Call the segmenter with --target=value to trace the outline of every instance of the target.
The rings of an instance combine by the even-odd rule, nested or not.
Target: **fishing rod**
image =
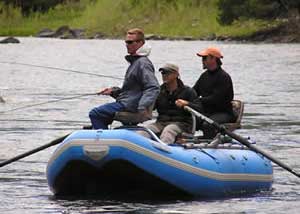
[[[76,73],[80,74],[84,74],[94,76],[109,78],[114,79],[123,80],[123,78],[116,77],[114,76],[98,74],[89,72],[85,72],[76,70],[62,68],[46,66],[30,64],[26,63],[12,62],[0,62],[0,63],[5,64],[11,64],[27,66],[33,67],[44,68],[52,70],[58,70],[63,71]]]
[[[74,99],[87,96],[96,95],[101,95],[98,93],[86,93],[88,94],[83,94],[75,96],[64,98],[48,101],[34,104],[23,106],[15,108],[5,111],[1,111],[0,114],[4,114],[10,112],[19,110],[32,107],[37,106],[38,106],[46,104],[53,103],[61,101]]]

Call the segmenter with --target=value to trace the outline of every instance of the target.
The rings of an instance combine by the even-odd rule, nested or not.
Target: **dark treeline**
[[[219,23],[227,25],[230,24],[235,20],[243,18],[246,19],[251,18],[268,19],[272,19],[280,17],[287,17],[290,11],[297,11],[298,15],[300,14],[300,0],[218,0],[218,7],[220,11],[219,17],[218,19]]]
[[[55,7],[56,5],[61,4],[68,1],[81,1],[79,0],[0,0],[6,5],[12,5],[12,6],[21,8],[22,14],[25,16],[29,15],[32,12],[46,12],[51,8]]]

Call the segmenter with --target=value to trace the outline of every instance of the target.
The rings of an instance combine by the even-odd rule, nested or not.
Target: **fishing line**
[[[0,63],[5,64],[11,64],[27,66],[34,67],[44,68],[54,70],[58,70],[63,71],[76,73],[89,75],[94,76],[109,78],[114,79],[123,80],[123,78],[121,78],[113,76],[99,74],[88,72],[79,71],[75,70],[61,68],[55,67],[45,66],[30,64],[25,63],[11,62],[0,62]]]
[[[3,114],[10,112],[19,110],[32,107],[37,106],[43,105],[46,104],[53,103],[66,100],[69,100],[82,97],[94,95],[98,95],[100,93],[89,93],[87,94],[83,94],[75,96],[64,98],[48,101],[34,104],[24,106],[15,108],[5,111],[1,111],[0,113]]]
[[[16,122],[14,123],[23,122],[21,123],[28,122],[32,122],[34,123],[39,122],[43,122],[50,123],[48,122],[55,123],[83,123],[86,121],[80,120],[61,120],[53,119],[55,120],[43,119],[0,119],[0,122]]]
[[[79,127],[77,126],[71,126],[67,127],[37,127],[39,128],[34,127],[28,128],[18,127],[4,128],[0,128],[0,132],[6,132],[4,133],[11,132],[16,133],[33,132],[38,132],[47,130],[48,131],[66,130],[73,130]]]

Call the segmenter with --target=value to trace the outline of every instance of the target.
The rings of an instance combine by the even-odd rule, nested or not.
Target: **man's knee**
[[[89,116],[90,118],[105,117],[106,114],[107,116],[106,110],[104,106],[99,106],[94,108],[89,112]]]
[[[149,129],[156,134],[158,134],[162,131],[163,127],[159,124],[155,123],[152,123],[145,126],[145,127]]]
[[[93,118],[97,118],[98,114],[97,113],[96,108],[92,108],[94,109],[90,110],[89,114],[89,118],[92,119]]]
[[[178,134],[182,132],[179,126],[175,124],[170,124],[168,125],[164,128],[160,137],[160,139],[164,142],[168,144],[174,143],[176,138]]]
[[[174,124],[170,124],[168,125],[164,128],[163,132],[172,133],[174,135],[175,135],[179,134],[182,130],[181,129],[178,125]]]

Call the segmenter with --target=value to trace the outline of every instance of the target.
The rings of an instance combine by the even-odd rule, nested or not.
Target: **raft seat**
[[[233,100],[232,102],[231,100],[233,111],[236,117],[236,121],[231,123],[224,123],[220,125],[222,125],[227,129],[230,131],[233,131],[237,129],[241,128],[241,122],[244,110],[244,103],[242,101],[238,100]],[[193,134],[195,129],[196,131],[196,128],[194,126],[197,124],[193,123]],[[194,119],[193,120],[194,122]]]
[[[114,115],[114,120],[121,122],[123,125],[128,126],[135,126],[140,123],[142,123],[148,120],[150,120],[152,119],[152,115],[153,105],[146,110],[145,114],[141,114],[137,112],[132,112],[124,111],[116,112],[115,117]]]
[[[236,121],[232,123],[225,123],[220,125],[222,125],[228,130],[232,132],[233,131],[241,128],[241,122],[244,110],[244,104],[242,101],[238,100],[234,100],[230,103],[232,103],[232,107],[235,115],[236,115]],[[177,141],[181,142],[182,143],[186,141],[186,140],[191,141],[200,141],[198,140],[204,137],[202,136],[195,136],[196,126],[196,120],[195,116],[192,115],[193,123],[193,125],[191,133],[188,133],[184,132],[177,136]]]
[[[223,125],[230,131],[235,131],[233,130],[240,129],[241,127],[241,122],[244,110],[244,103],[242,101],[238,100],[234,100],[230,103],[232,103],[232,107],[234,112],[237,117],[236,121],[232,123],[226,123],[221,125]]]
[[[124,111],[116,112],[114,117],[113,120],[121,122],[123,126],[137,126],[137,124],[142,123],[148,120],[151,120],[152,118],[152,112],[153,106],[152,106],[147,109],[145,114],[140,114],[137,112],[132,112]],[[83,126],[83,129],[91,129],[93,128],[92,125],[86,125],[88,126]]]

